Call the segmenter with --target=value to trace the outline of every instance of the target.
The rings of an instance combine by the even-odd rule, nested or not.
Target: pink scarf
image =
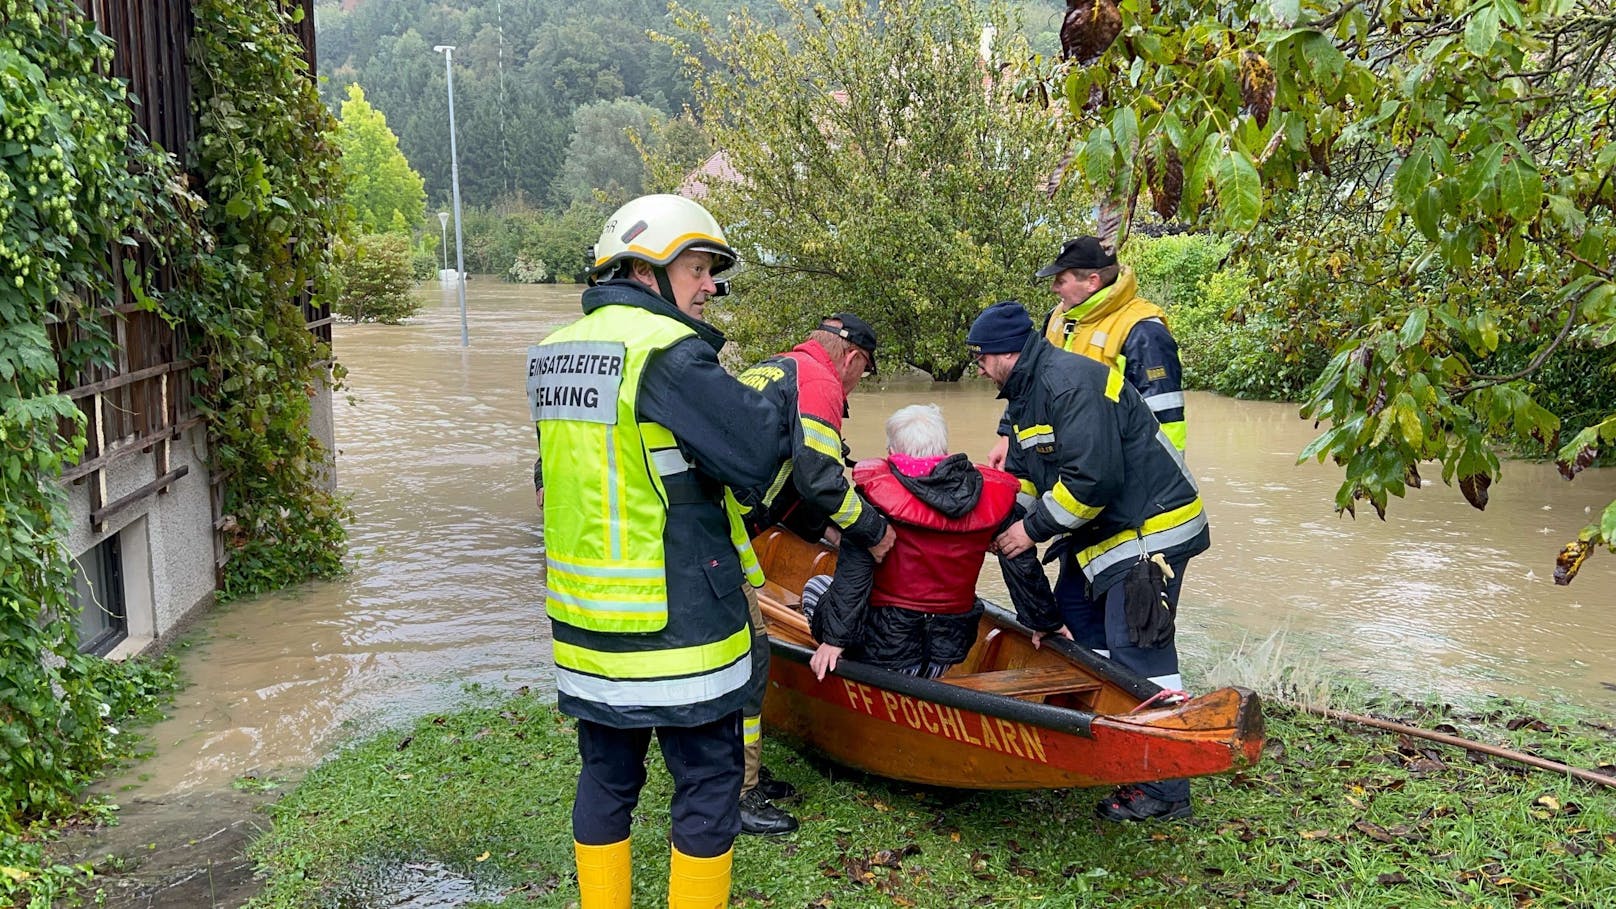
[[[949,456],[945,455],[919,458],[899,453],[890,453],[888,460],[897,471],[907,476],[914,477],[923,477],[928,475],[937,465]]]

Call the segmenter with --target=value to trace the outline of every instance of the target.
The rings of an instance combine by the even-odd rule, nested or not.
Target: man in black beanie
[[[994,381],[1007,405],[1000,432],[1011,439],[1005,469],[1021,480],[1025,518],[997,536],[999,554],[1010,559],[1048,540],[1062,553],[1060,584],[1086,584],[1104,619],[1086,634],[1070,628],[1077,641],[1171,691],[1182,687],[1171,625],[1151,621],[1153,608],[1175,614],[1184,564],[1210,546],[1207,522],[1195,482],[1144,400],[1119,372],[1096,361],[1057,349],[1036,331],[1022,304],[1006,299],[989,307],[973,322],[966,343],[979,369]],[[1097,805],[1098,816],[1112,821],[1181,818],[1191,815],[1188,781],[1180,779],[1122,787]],[[1129,591],[1148,590],[1151,576],[1158,580],[1158,599],[1128,598]]]

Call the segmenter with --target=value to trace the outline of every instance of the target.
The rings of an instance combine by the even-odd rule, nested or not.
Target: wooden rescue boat
[[[835,553],[775,527],[753,540],[769,581],[760,598],[771,645],[771,668],[763,718],[771,731],[844,765],[894,780],[965,789],[1031,789],[1102,786],[1222,773],[1255,764],[1263,748],[1264,724],[1258,695],[1246,689],[1224,688],[1169,706],[1153,706],[1162,689],[1148,680],[1063,638],[1045,638],[1036,651],[1012,612],[989,602],[968,658],[938,680],[919,679],[845,659],[820,682],[808,665],[816,644],[799,607],[801,587],[813,575],[834,573]]]

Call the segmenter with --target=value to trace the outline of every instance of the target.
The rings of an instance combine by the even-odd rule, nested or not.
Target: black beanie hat
[[[1033,332],[1032,320],[1023,306],[1017,300],[1011,299],[997,302],[986,309],[975,319],[966,339],[968,347],[973,354],[990,354],[1020,352]]]

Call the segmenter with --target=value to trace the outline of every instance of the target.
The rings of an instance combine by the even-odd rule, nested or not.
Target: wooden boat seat
[[[955,677],[945,677],[941,680],[965,688],[986,693],[1015,697],[1035,697],[1056,694],[1082,693],[1100,690],[1104,685],[1071,666],[1057,664],[1022,668],[990,671]]]

